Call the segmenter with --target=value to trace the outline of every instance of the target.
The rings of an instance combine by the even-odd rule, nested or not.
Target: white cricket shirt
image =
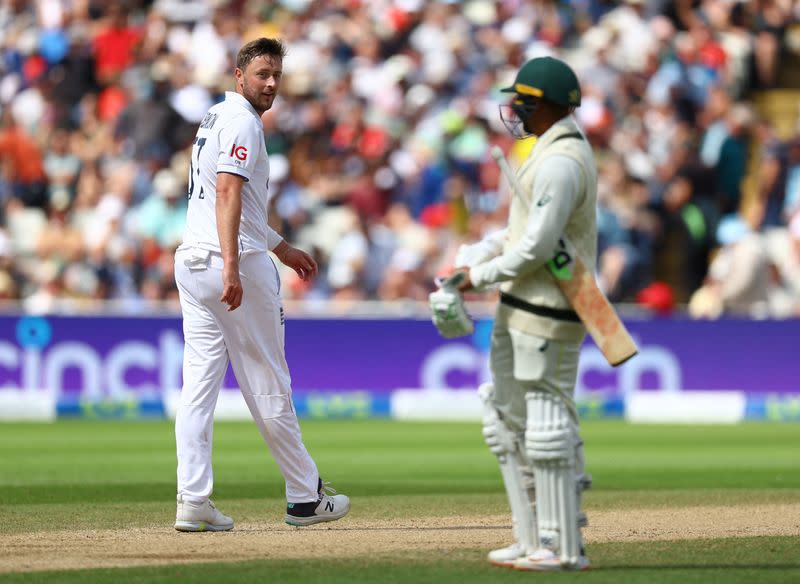
[[[226,92],[224,101],[211,107],[201,122],[192,149],[189,182],[187,221],[181,248],[194,247],[219,253],[220,249],[216,218],[216,184],[217,174],[222,172],[236,174],[246,179],[242,189],[242,208],[239,232],[239,249],[241,255],[274,249],[283,240],[268,224],[268,187],[269,165],[262,122],[257,112],[243,96],[235,92]]]
[[[558,309],[570,309],[571,305],[544,265],[554,256],[560,236],[565,236],[572,244],[585,265],[591,270],[595,267],[597,242],[596,209],[597,175],[593,153],[590,145],[571,116],[567,116],[552,126],[540,136],[527,159],[514,176],[518,186],[509,211],[509,224],[502,253],[470,268],[470,278],[477,288],[493,283],[502,283],[500,291],[534,305]],[[526,333],[563,341],[580,342],[587,332],[581,323],[541,316],[500,303],[495,322]]]

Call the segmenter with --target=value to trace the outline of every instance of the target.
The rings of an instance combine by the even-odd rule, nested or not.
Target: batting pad
[[[492,384],[482,384],[478,391],[483,407],[483,434],[490,451],[497,456],[498,462],[511,509],[514,535],[517,542],[522,545],[526,553],[531,553],[540,547],[534,507],[535,495],[533,471],[523,454],[521,440],[507,427],[492,404],[491,399],[494,388]]]
[[[525,435],[525,443],[528,456],[532,461],[536,486],[536,506],[539,522],[539,535],[542,545],[558,554],[562,565],[577,565],[581,551],[582,543],[579,528],[579,504],[576,468],[576,455],[577,433],[567,407],[558,396],[546,392],[534,391],[526,394],[527,406],[527,429]]]

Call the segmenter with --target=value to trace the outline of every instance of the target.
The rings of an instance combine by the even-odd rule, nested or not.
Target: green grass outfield
[[[520,581],[529,579],[564,582],[800,582],[800,539],[793,537],[759,537],[676,541],[596,543],[589,548],[594,570],[579,574],[529,574],[491,568],[484,562],[486,548],[437,551],[435,544],[429,553],[377,554],[361,558],[320,557],[313,553],[313,533],[309,533],[309,554],[306,560],[270,560],[226,563],[0,574],[0,582],[274,582],[422,582],[451,583]],[[0,424],[0,556],[5,535],[62,529],[91,530],[169,526],[174,515],[175,463],[173,428],[170,422],[61,421],[54,424]],[[583,425],[588,467],[595,481],[585,501],[590,512],[706,505],[747,505],[800,502],[800,425],[751,423],[732,426],[642,426],[597,420]],[[387,421],[303,421],[304,440],[326,479],[353,498],[353,518],[364,520],[426,515],[497,514],[505,512],[505,501],[495,460],[484,447],[478,424],[403,423]],[[217,423],[215,430],[215,501],[235,518],[282,521],[284,483],[252,423]]]

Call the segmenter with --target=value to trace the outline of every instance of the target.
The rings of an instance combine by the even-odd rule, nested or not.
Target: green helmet
[[[539,57],[527,61],[519,70],[512,86],[501,89],[502,92],[516,93],[520,95],[541,98],[559,105],[567,107],[578,107],[581,102],[581,92],[578,80],[573,70],[564,62],[551,57]]]

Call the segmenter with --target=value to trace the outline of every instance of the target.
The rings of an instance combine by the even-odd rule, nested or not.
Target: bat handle
[[[504,155],[502,149],[498,146],[496,145],[491,148],[491,154],[494,159],[499,163],[503,158],[504,160]]]
[[[508,181],[514,186],[514,177],[508,162],[503,153],[502,149],[498,146],[494,145],[491,150],[491,154]]]
[[[463,282],[465,276],[464,272],[459,271],[450,276],[446,278],[435,278],[434,282],[438,287],[442,288],[446,287],[457,288],[459,284]]]

